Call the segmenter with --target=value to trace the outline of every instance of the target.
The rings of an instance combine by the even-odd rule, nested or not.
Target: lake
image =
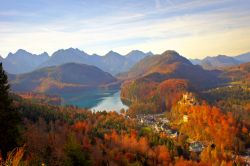
[[[102,110],[111,111],[115,111],[120,112],[120,111],[123,107],[125,110],[129,108],[124,104],[122,102],[120,98],[120,90],[115,90],[95,89],[91,89],[93,90],[82,91],[84,92],[70,93],[60,94],[63,99],[63,105],[74,105],[83,108],[87,108],[92,110],[93,111],[104,111]]]

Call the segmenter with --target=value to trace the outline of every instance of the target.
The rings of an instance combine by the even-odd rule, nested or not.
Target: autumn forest
[[[121,100],[128,106],[128,110],[122,109],[118,111],[98,111],[82,108],[72,105],[61,106],[62,99],[57,95],[49,95],[32,92],[27,93],[11,91],[12,81],[8,82],[8,77],[1,64],[1,117],[1,142],[1,165],[8,165],[141,165],[246,165],[250,146],[250,137],[249,133],[250,125],[250,107],[249,102],[250,96],[249,85],[249,63],[233,68],[226,68],[222,71],[209,71],[194,65],[174,51],[167,51],[162,54],[147,57],[134,66],[129,72],[117,75],[121,85]],[[214,80],[208,80],[209,76]],[[144,64],[155,64],[150,66]]]
[[[138,0],[6,0],[0,0],[0,166],[250,166],[250,47],[250,0],[245,0]]]

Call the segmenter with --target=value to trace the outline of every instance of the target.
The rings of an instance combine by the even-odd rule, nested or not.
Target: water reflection
[[[63,105],[74,105],[83,108],[88,108],[94,111],[104,111],[102,110],[111,111],[115,111],[119,112],[122,108],[125,109],[129,108],[124,104],[122,102],[120,98],[120,90],[109,90],[97,89],[93,89],[95,90],[90,90],[82,92],[60,94],[63,99]]]
[[[109,96],[103,98],[103,100],[94,107],[90,108],[93,110],[98,111],[104,111],[102,110],[111,111],[115,111],[119,112],[122,108],[126,110],[127,108],[128,110],[128,107],[122,103],[121,99],[120,98],[120,91],[117,92]]]

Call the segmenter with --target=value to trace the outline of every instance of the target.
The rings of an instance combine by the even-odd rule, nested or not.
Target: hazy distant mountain
[[[218,83],[219,81],[216,77],[218,73],[213,71],[207,71],[203,69],[198,65],[194,65],[187,59],[180,55],[174,51],[166,51],[160,55],[156,55],[147,57],[142,60],[135,65],[129,72],[118,75],[122,79],[141,79],[154,82],[160,82],[169,79],[185,79],[192,83],[196,87],[205,87],[212,86]]]
[[[233,57],[235,58],[235,59],[241,62],[245,63],[246,62],[250,62],[250,52],[246,53]]]
[[[0,61],[1,63],[4,59],[3,56],[2,58],[0,54]]]
[[[200,64],[202,60],[198,59],[189,59],[190,62],[195,65]]]
[[[7,57],[4,59],[3,60],[3,66],[6,71],[13,74],[16,74],[28,72],[34,70],[41,64],[49,59],[49,55],[45,52],[39,55],[32,54],[24,50],[20,49],[15,53],[9,53]]]
[[[241,63],[241,62],[237,60],[232,57],[227,56],[223,55],[217,55],[219,56],[211,57],[207,57],[201,61],[200,65],[205,69],[219,69],[225,67],[237,65]]]
[[[129,64],[134,62],[129,62],[129,60],[123,56],[119,54],[112,51],[111,51],[104,56],[94,55],[89,55],[86,53],[78,49],[68,48],[70,49],[65,49],[59,50],[52,54],[51,58],[40,66],[41,67],[56,66],[64,64],[73,62],[78,63],[93,65],[103,70],[112,74],[116,74],[120,72],[128,70],[133,64]]]
[[[79,63],[87,64],[96,66],[101,69],[114,75],[122,72],[127,71],[137,62],[143,58],[147,56],[153,54],[151,53],[145,53],[138,51],[137,51],[133,53],[127,55],[129,56],[123,56],[113,51],[108,52],[106,55],[102,56],[96,55],[97,54],[92,55],[88,55],[88,54],[84,52],[79,50],[79,49],[70,48],[68,49],[63,49],[59,50],[52,54],[51,58],[40,66],[40,67],[44,67],[60,65],[66,63],[74,62]]]
[[[137,50],[134,50],[130,52],[126,55],[127,58],[135,62],[138,62],[142,59],[148,56],[152,56],[154,54],[151,52],[145,53],[141,51]]]
[[[111,51],[106,54],[106,55],[102,57],[100,64],[100,68],[101,68],[105,71],[107,71],[112,74],[115,74],[127,71],[136,63],[125,56],[123,56],[113,51]]]
[[[70,48],[68,49],[61,49],[53,53],[51,57],[45,62],[43,63],[39,66],[40,68],[44,67],[55,66],[61,65],[67,63],[86,63],[87,65],[87,61],[86,61],[89,55],[82,51],[78,49]]]
[[[80,63],[84,64],[93,65],[105,71],[115,75],[119,73],[128,71],[133,65],[145,57],[153,55],[151,52],[145,53],[141,51],[137,50],[132,51],[124,56],[112,51],[103,56],[100,56],[96,54],[90,55],[76,48],[70,48],[66,49],[61,49],[55,52],[49,57],[47,53],[44,53],[39,55],[35,55],[21,49],[14,53],[15,54],[9,53],[6,59],[0,60],[3,61],[4,69],[9,73],[16,74],[20,74],[30,72],[40,68],[53,66],[57,66],[68,63]]]
[[[220,69],[226,67],[238,65],[242,63],[250,62],[250,52],[236,56],[232,56],[220,55],[212,57],[207,57],[203,59],[190,59],[190,61],[194,64],[198,64],[202,66],[205,69],[213,70],[214,69]]]
[[[82,89],[97,87],[116,82],[118,80],[111,75],[94,66],[72,63],[68,63],[63,65],[39,69],[29,73],[17,75],[11,75],[10,80],[11,86],[13,91],[23,92],[26,91],[32,92],[49,93],[55,93],[68,91],[79,90],[84,90]]]

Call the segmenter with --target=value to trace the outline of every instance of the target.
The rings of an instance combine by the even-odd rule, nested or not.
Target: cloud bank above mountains
[[[229,55],[233,55],[249,51],[250,35],[250,5],[247,0],[243,0],[235,1],[231,0],[213,1],[198,1],[200,0],[188,1],[182,0],[177,2],[168,0],[157,0],[141,1],[125,0],[117,1],[107,0],[104,4],[102,0],[84,1],[76,0],[74,1],[60,0],[50,1],[51,0],[24,1],[12,0],[1,3],[0,10],[0,54],[4,57],[11,51],[13,52],[20,48],[28,50],[35,53],[43,52],[45,50],[51,53],[61,48],[76,47],[91,53],[104,54],[110,50],[114,50],[123,54],[127,54],[129,50],[138,49],[146,52],[151,51],[156,53],[160,53],[168,49],[176,50],[182,54],[192,58],[200,58],[209,55],[224,54]]]

